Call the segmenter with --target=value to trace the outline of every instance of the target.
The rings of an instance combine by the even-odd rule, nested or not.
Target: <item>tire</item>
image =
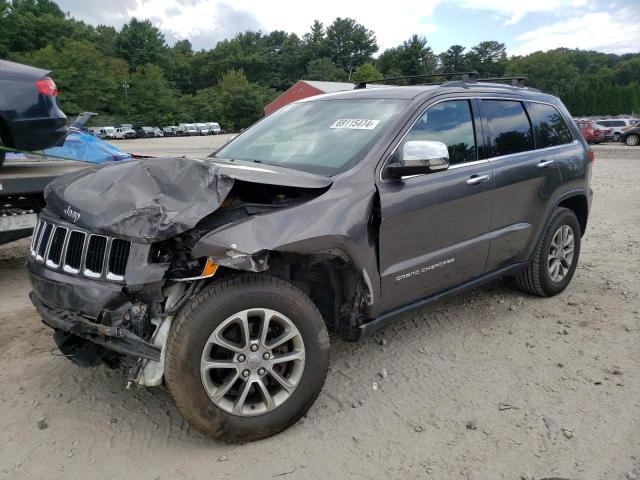
[[[207,435],[231,443],[244,443],[269,437],[286,429],[302,417],[314,403],[324,384],[329,364],[329,339],[326,326],[318,310],[308,297],[290,283],[272,276],[247,274],[212,284],[187,303],[175,321],[167,343],[165,378],[166,384],[181,414],[193,427]],[[283,318],[289,322],[290,330],[276,330],[279,336],[273,340],[273,345],[289,331],[296,335],[290,342],[298,341],[296,348],[284,353],[271,351],[271,360],[275,366],[269,366],[266,374],[249,362],[262,361],[269,353],[261,345],[258,352],[245,350],[246,356],[225,349],[211,339],[223,337],[226,346],[231,343],[227,332],[237,332],[243,339],[241,321],[235,322],[244,312],[250,312],[243,318],[248,318],[249,332],[259,331],[261,324],[267,324],[269,329]],[[305,359],[289,361],[279,373],[290,384],[296,385],[290,393],[277,382],[273,372],[284,355],[297,353],[301,348]],[[221,369],[201,370],[201,362],[232,362],[233,369]],[[267,322],[251,317],[256,310],[278,313]],[[262,389],[266,384],[271,390],[272,407],[268,406]],[[248,395],[241,397],[247,384],[251,385]],[[258,342],[259,335],[251,333],[251,342]],[[221,352],[227,354],[224,360],[216,360]],[[211,375],[220,375],[218,386]],[[220,394],[218,390],[225,390],[229,383],[228,393]],[[239,340],[236,346],[243,344],[245,340]],[[254,319],[260,324],[255,328]]]
[[[533,295],[544,297],[554,296],[562,292],[569,284],[574,274],[579,257],[581,241],[581,231],[579,222],[574,212],[566,208],[559,208],[554,211],[544,234],[538,242],[526,269],[516,277],[516,282],[522,290]],[[552,250],[557,251],[552,245],[557,240],[556,236],[561,228],[569,227],[573,236],[573,247],[570,265],[566,266],[566,262],[559,260],[552,255]],[[553,266],[557,259],[560,263],[560,270],[554,279],[552,275]],[[560,278],[559,274],[566,269],[566,273]],[[569,252],[568,247],[563,247],[563,252]]]
[[[629,134],[624,140],[626,145],[631,146],[636,146],[640,145],[640,135],[636,134]]]
[[[614,133],[613,140],[615,142],[619,142],[620,140],[620,134],[618,133]]]

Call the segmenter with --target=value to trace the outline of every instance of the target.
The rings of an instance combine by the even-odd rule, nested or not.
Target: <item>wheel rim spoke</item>
[[[304,351],[294,351],[274,358],[270,361],[272,365],[278,364],[305,359],[305,355]]]
[[[212,369],[233,369],[237,371],[238,369],[237,363],[232,361],[225,361],[219,360],[211,361],[201,360],[201,369],[207,370]]]
[[[241,353],[245,350],[243,348],[230,342],[222,337],[220,334],[215,333],[210,340],[210,342],[216,345],[236,353]]]
[[[295,389],[295,385],[284,378],[276,371],[272,369],[272,370],[269,371],[270,376],[280,384],[280,386],[290,393]]]
[[[265,403],[268,410],[272,409],[274,405],[274,403],[273,399],[266,386],[261,378],[258,378],[256,381],[262,397]]]
[[[269,349],[275,349],[287,342],[297,335],[297,330],[292,330],[284,333],[280,336],[273,340],[267,345]]]
[[[228,392],[230,388],[234,385],[240,376],[240,372],[235,372],[235,375],[230,375],[228,380],[223,384],[217,388],[213,394],[213,398],[214,397],[218,399],[222,399]]]
[[[243,384],[241,392],[239,396],[236,400],[233,407],[233,413],[237,415],[242,414],[244,405],[249,392],[254,380],[248,379]]]

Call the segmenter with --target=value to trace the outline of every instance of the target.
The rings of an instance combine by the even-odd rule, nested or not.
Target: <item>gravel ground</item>
[[[521,294],[509,281],[498,281],[448,301],[438,303],[406,317],[367,341],[353,345],[332,337],[332,366],[323,392],[305,418],[277,437],[243,446],[229,446],[204,437],[184,423],[166,392],[161,389],[125,389],[124,372],[100,368],[79,369],[57,354],[49,329],[43,326],[27,298],[28,284],[24,267],[29,241],[21,241],[0,247],[0,363],[0,479],[88,478],[111,479],[309,478],[614,479],[640,478],[640,209],[640,149],[600,145],[596,150],[593,184],[595,199],[578,269],[569,289],[553,299],[540,299]],[[223,136],[186,139],[164,139],[124,142],[142,152],[212,151]]]

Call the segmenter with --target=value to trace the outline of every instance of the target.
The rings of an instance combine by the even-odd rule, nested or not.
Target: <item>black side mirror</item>
[[[447,146],[443,143],[438,141],[408,141],[403,146],[400,162],[389,164],[387,168],[389,175],[393,178],[400,179],[405,176],[427,174],[447,170],[450,164],[448,150]]]

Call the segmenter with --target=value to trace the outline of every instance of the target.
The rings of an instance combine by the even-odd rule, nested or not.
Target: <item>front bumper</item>
[[[94,322],[74,312],[45,305],[34,292],[30,292],[30,299],[46,325],[56,330],[65,332],[87,340],[119,353],[147,359],[159,362],[161,357],[161,350],[156,346],[144,340],[133,333],[123,328],[110,326]]]
[[[83,277],[73,276],[46,268],[43,264],[35,262],[31,257],[27,264],[33,294],[44,304],[56,308],[78,312],[87,317],[97,319],[103,311],[108,311],[114,320],[118,318],[131,308],[131,299],[125,293],[123,285],[104,281],[91,280]]]

